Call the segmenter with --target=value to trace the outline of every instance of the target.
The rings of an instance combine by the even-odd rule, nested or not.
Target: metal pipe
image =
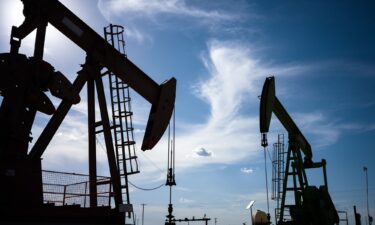
[[[64,185],[63,199],[63,205],[65,205],[66,191],[66,185]]]
[[[142,205],[141,203],[142,207],[142,225],[144,225],[144,206],[147,205],[143,203]]]

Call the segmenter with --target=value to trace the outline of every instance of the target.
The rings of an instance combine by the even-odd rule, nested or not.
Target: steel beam
[[[114,152],[113,140],[111,133],[109,120],[107,108],[104,91],[102,79],[98,76],[95,80],[97,91],[99,105],[102,122],[103,130],[104,135],[108,161],[112,181],[115,197],[114,195],[116,206],[118,206],[123,203],[121,189],[119,172],[117,168],[116,162],[116,158]],[[100,71],[97,73],[100,75]]]
[[[97,177],[96,154],[96,146],[95,123],[95,87],[93,79],[88,79],[87,84],[87,92],[88,114],[88,149],[89,169],[89,173],[90,203],[90,207],[97,207]]]
[[[47,125],[44,129],[40,136],[29,153],[29,157],[36,159],[41,158],[46,148],[50,142],[70,109],[72,105],[71,100],[62,100],[62,101],[54,114],[51,118]],[[87,72],[85,68],[84,68],[78,72],[78,75],[76,79],[73,84],[73,90],[79,94],[87,80]]]

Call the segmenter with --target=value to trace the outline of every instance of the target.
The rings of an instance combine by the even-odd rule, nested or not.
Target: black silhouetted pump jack
[[[289,143],[283,185],[283,190],[281,202],[281,208],[276,216],[278,225],[287,225],[291,224],[306,225],[332,225],[339,222],[339,218],[337,212],[329,194],[326,173],[326,162],[324,159],[320,162],[313,162],[311,146],[295,123],[275,95],[275,81],[274,77],[268,77],[265,81],[262,92],[260,106],[260,130],[262,137],[261,144],[264,148],[268,145],[267,140],[267,133],[269,129],[272,114],[273,112],[288,132]],[[306,173],[306,169],[323,168],[324,185],[318,187],[309,185]],[[293,193],[294,197],[294,203],[290,204],[286,204],[286,195],[288,191]],[[285,212],[288,208],[292,220],[285,222]],[[293,182],[292,186],[288,186],[288,179],[291,175]],[[301,157],[303,152],[304,158]]]
[[[57,0],[23,0],[25,21],[18,27],[13,26],[10,40],[11,46],[10,53],[0,54],[0,95],[4,96],[0,109],[0,178],[3,182],[0,186],[0,221],[55,222],[90,222],[110,224],[123,224],[124,212],[121,212],[122,198],[119,176],[114,154],[109,121],[105,100],[101,71],[104,67],[115,74],[149,102],[152,104],[144,138],[142,145],[142,150],[152,149],[160,139],[168,125],[174,107],[176,84],[177,79],[173,78],[159,85],[148,76]],[[88,100],[89,110],[93,108],[94,83],[96,86],[105,140],[115,203],[115,209],[101,207],[92,205],[93,209],[84,209],[64,207],[55,207],[43,204],[43,192],[41,162],[41,158],[51,140],[73,104],[77,104],[80,100],[79,93],[87,82],[88,86]],[[55,71],[53,67],[43,60],[44,45],[47,23],[52,25],[87,53],[86,60],[72,85],[61,72]],[[37,111],[47,114],[53,115],[30,151],[28,153],[28,145],[32,138],[30,134]],[[35,29],[37,30],[35,44],[34,57],[27,57],[19,53],[21,41]],[[95,149],[89,149],[90,179],[96,177],[95,156]],[[63,99],[56,110],[51,102],[43,92],[50,91],[53,96]],[[89,112],[89,127],[96,126],[92,112]],[[95,132],[90,132],[89,137],[89,143],[95,142]],[[94,200],[91,196],[96,193],[90,193],[90,200]]]

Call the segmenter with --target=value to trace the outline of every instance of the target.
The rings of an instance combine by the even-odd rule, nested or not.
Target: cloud
[[[304,70],[303,66],[296,65],[278,66],[265,63],[259,60],[255,51],[244,43],[213,40],[208,43],[206,52],[201,54],[201,58],[207,70],[207,75],[191,87],[196,97],[204,101],[210,109],[206,122],[185,124],[183,128],[179,126],[176,135],[176,159],[177,171],[194,168],[209,164],[231,164],[252,158],[259,158],[260,139],[258,131],[258,115],[242,111],[247,107],[257,107],[259,103],[257,96],[260,94],[263,81],[266,76],[277,72],[277,76],[295,75]],[[53,162],[59,162],[64,157],[70,160],[75,159],[81,162],[87,161],[87,130],[86,105],[82,103],[72,109],[77,112],[67,118],[59,132],[59,137],[51,145],[51,149],[45,157],[52,161],[47,165],[53,165]],[[166,164],[167,157],[166,152],[167,140],[162,139],[155,149],[141,154],[137,153],[143,176],[134,177],[134,181],[145,180],[150,183],[165,179],[165,170],[159,168]],[[327,125],[321,113],[316,114],[300,115],[299,121],[303,121],[302,125],[306,127],[318,124],[313,130],[322,131],[321,126]],[[133,109],[140,111],[141,116],[147,118],[148,107],[142,102],[134,102]],[[336,140],[339,135],[327,127],[325,134],[329,134],[330,140]],[[146,123],[140,118],[134,118],[140,128],[143,129],[142,122]],[[104,153],[99,159],[103,164],[107,163],[104,151],[99,151]],[[242,172],[250,173],[251,169],[243,168]],[[137,137],[137,144],[141,143],[141,137]],[[155,168],[160,171],[155,173]]]
[[[270,74],[277,74],[277,76],[295,75],[304,71],[304,67],[300,65],[288,65],[284,66],[268,64],[261,61],[254,50],[244,43],[213,40],[208,43],[206,52],[201,54],[201,59],[207,70],[207,75],[191,87],[196,97],[204,101],[210,109],[206,121],[199,123],[184,124],[184,127],[179,127],[176,137],[176,160],[177,170],[181,171],[209,164],[234,164],[252,158],[259,158],[260,139],[258,131],[258,115],[242,111],[246,106],[258,107],[259,101],[257,97],[260,94],[264,78]],[[79,162],[87,162],[87,130],[86,105],[84,101],[80,104],[72,108],[73,113],[67,116],[57,134],[58,138],[53,140],[46,154],[46,164],[54,168],[61,166],[61,159]],[[309,114],[291,113],[302,129],[317,137],[320,146],[325,146],[336,142],[344,128],[335,123],[328,123],[329,119],[319,112],[314,112]],[[165,179],[165,170],[159,168],[166,164],[167,157],[166,152],[167,140],[162,139],[154,150],[138,154],[143,177],[134,177],[134,181],[145,180],[151,183]],[[146,122],[147,114],[149,109],[144,102],[134,102],[135,115],[143,116],[133,118],[138,130],[143,129]],[[106,164],[105,150],[98,150],[100,163]],[[253,172],[252,168],[242,168],[240,172],[249,173]],[[159,170],[160,175],[155,175],[155,167]],[[141,142],[140,137],[136,137],[138,146]],[[102,148],[98,144],[98,149]]]
[[[182,196],[179,200],[179,203],[186,204],[190,204],[195,202],[195,200],[188,199],[183,197]]]
[[[340,121],[336,119],[334,120],[324,113],[319,111],[308,113],[292,113],[292,117],[295,121],[297,125],[301,130],[301,131],[306,137],[309,136],[314,138],[310,142],[313,149],[326,147],[333,144],[337,142],[341,135],[346,132],[351,132],[349,133],[357,132],[359,133],[371,131],[375,129],[375,125],[371,123],[367,124],[361,123],[346,122]]]
[[[201,54],[201,59],[207,70],[205,78],[197,81],[192,87],[192,93],[207,104],[210,111],[205,122],[185,124],[181,128],[177,120],[176,145],[176,158],[177,172],[211,164],[219,164],[223,165],[236,163],[253,158],[261,157],[259,153],[260,141],[258,115],[249,113],[243,109],[251,106],[251,112],[254,107],[258,107],[259,102],[258,95],[260,94],[263,82],[266,76],[277,72],[277,76],[295,75],[304,70],[304,66],[296,65],[277,66],[265,63],[258,59],[257,52],[250,48],[246,43],[211,40],[207,46],[207,51]],[[154,149],[141,154],[139,158],[142,162],[144,154],[153,161],[153,165],[146,162],[141,163],[143,176],[135,179],[142,179],[149,182],[151,177],[155,180],[155,165],[166,165],[166,151],[167,141],[163,138]]]
[[[194,152],[196,156],[201,157],[210,157],[212,156],[212,152],[207,151],[205,148],[200,148]]]
[[[126,17],[126,33],[127,37],[135,40],[139,43],[149,42],[154,43],[152,32],[153,30],[168,29],[173,28],[183,32],[191,28],[203,28],[205,32],[215,32],[236,34],[239,32],[243,33],[254,32],[254,28],[249,28],[249,26],[243,27],[242,22],[248,17],[255,17],[255,11],[250,9],[250,5],[245,2],[239,2],[235,5],[228,2],[222,2],[218,3],[210,2],[198,2],[194,4],[190,1],[180,0],[99,0],[97,4],[97,8],[105,19],[109,22],[123,24]]]
[[[147,41],[149,42],[153,42],[153,38],[149,35],[135,28],[129,27],[129,25],[126,29],[125,33],[128,38],[131,38],[135,40],[139,43],[143,43]]]
[[[333,121],[329,121],[328,117],[323,115],[323,113],[316,111],[317,112],[305,113],[293,113],[292,116],[295,122],[312,146],[313,149],[325,147],[330,145],[336,143],[341,133],[341,131]],[[308,136],[313,136],[319,138],[314,138],[313,141],[309,140]]]
[[[117,15],[126,14],[130,15],[133,17],[137,17],[142,18],[147,17],[153,19],[161,14],[172,14],[176,16],[183,17],[194,18],[198,20],[220,21],[225,20],[229,20],[233,18],[233,16],[227,14],[216,10],[206,10],[196,7],[187,5],[184,0],[108,0],[104,1],[100,0],[98,2],[98,7],[103,16],[109,20],[112,15],[119,16]]]
[[[241,168],[240,171],[247,174],[253,173],[255,171],[251,168],[249,168],[243,167],[245,168]]]

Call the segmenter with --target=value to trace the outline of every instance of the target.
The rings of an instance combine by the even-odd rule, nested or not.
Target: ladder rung
[[[302,189],[298,187],[296,188],[288,187],[290,188],[286,188],[286,191],[292,191],[296,190],[300,190]]]
[[[124,112],[120,112],[126,116],[132,116],[133,114],[134,113],[130,111],[126,111]]]
[[[125,140],[124,145],[129,146],[129,145],[133,145],[137,142],[133,141],[126,141]]]
[[[95,125],[93,126],[98,127],[103,125],[102,121],[98,121],[93,124]]]
[[[126,161],[136,160],[137,158],[137,156],[130,156],[132,157],[127,157],[124,159],[124,158],[120,159],[117,160],[122,163],[123,163],[124,160]]]
[[[129,111],[122,111],[121,110],[120,115],[127,116],[132,116],[133,114],[133,112]]]
[[[128,121],[127,117],[129,117],[133,115],[133,113],[128,111],[126,112],[121,112],[117,114],[114,115],[114,118],[117,119],[127,119]]]
[[[112,129],[120,127],[120,125],[112,125],[110,128]]]
[[[125,159],[127,160],[133,160],[139,158],[136,156],[131,156],[127,158]]]
[[[103,71],[102,76],[109,74],[111,72],[108,70],[104,72]]]
[[[103,132],[105,130],[100,129],[102,130],[99,130],[95,131],[95,134],[98,134]]]

